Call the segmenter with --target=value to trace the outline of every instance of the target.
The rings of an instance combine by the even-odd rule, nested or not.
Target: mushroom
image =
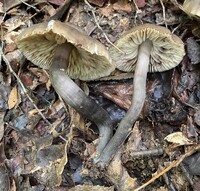
[[[182,7],[180,6],[181,9],[190,16],[194,17],[199,20],[200,18],[200,1],[198,0],[185,0]]]
[[[67,103],[83,116],[96,124],[99,130],[99,143],[97,147],[97,154],[100,153],[107,143],[112,135],[112,131],[113,127],[111,119],[108,113],[94,101],[85,94],[70,77],[74,79],[86,80],[93,80],[110,74],[115,69],[115,65],[113,64],[108,51],[106,49],[100,42],[88,36],[79,28],[69,23],[63,23],[59,21],[52,20],[47,23],[36,24],[24,30],[18,37],[16,43],[18,47],[26,57],[26,58],[39,67],[49,70],[50,78],[52,85],[56,91],[63,99]]]
[[[111,56],[116,63],[118,69],[128,72],[134,72],[133,88],[134,88],[131,105],[124,118],[120,122],[116,132],[104,149],[99,157],[95,157],[94,161],[99,163],[101,166],[105,166],[105,164],[108,164],[119,147],[125,140],[129,133],[134,123],[138,118],[143,106],[145,100],[146,92],[146,84],[147,72],[161,72],[172,68],[178,65],[181,61],[185,53],[184,49],[184,45],[181,39],[172,33],[167,29],[163,27],[150,24],[144,24],[139,26],[138,26],[123,35],[120,39],[115,42],[115,48],[114,46],[110,48],[110,52]],[[121,52],[118,50],[119,48]]]

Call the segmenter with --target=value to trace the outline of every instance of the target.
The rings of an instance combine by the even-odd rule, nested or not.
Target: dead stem
[[[22,3],[29,7],[33,9],[37,12],[41,11],[39,10],[35,7],[36,6],[31,5],[23,0],[20,0]]]
[[[186,153],[173,162],[167,167],[164,169],[159,173],[153,177],[148,181],[144,184],[134,190],[134,191],[138,191],[146,187],[157,179],[161,177],[163,174],[167,172],[173,168],[178,166],[185,158],[191,155],[200,149],[200,144],[196,145],[195,146],[195,147],[191,149]]]
[[[165,11],[165,7],[162,1],[163,0],[160,0],[160,3],[162,7],[163,14],[163,18],[166,29],[167,28],[166,17]]]

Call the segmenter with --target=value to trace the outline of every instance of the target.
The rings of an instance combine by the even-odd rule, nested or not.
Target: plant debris
[[[140,190],[144,188],[148,190],[191,190],[198,191],[200,187],[199,169],[200,135],[200,46],[199,9],[191,5],[189,0],[86,0],[82,1],[58,0],[29,1],[25,0],[0,1],[1,46],[0,51],[0,167],[0,190],[33,190],[37,191],[52,190],[59,191],[74,190],[104,190],[117,191]],[[73,109],[64,103],[62,99],[56,93],[50,82],[48,71],[38,67],[25,58],[23,54],[19,51],[15,42],[19,34],[26,28],[38,23],[47,22],[52,19],[58,19],[63,22],[69,22],[83,29],[88,35],[102,43],[108,49],[113,46],[115,42],[125,33],[136,26],[147,23],[155,24],[167,28],[183,40],[186,54],[180,64],[174,69],[160,73],[151,73],[147,74],[146,96],[144,105],[141,113],[126,139],[108,167],[103,169],[93,162],[99,139],[99,133],[96,125],[79,114]],[[108,112],[114,125],[114,132],[130,107],[133,88],[132,81],[135,75],[114,70],[110,75],[97,80],[84,82],[79,80],[74,80],[97,104]],[[123,55],[123,51],[117,48]],[[199,1],[193,0],[194,4]]]

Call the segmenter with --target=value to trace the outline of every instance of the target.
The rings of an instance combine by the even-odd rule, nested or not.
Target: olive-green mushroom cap
[[[73,79],[90,80],[98,79],[98,78],[109,75],[115,68],[109,53],[106,49],[103,44],[85,34],[82,30],[75,26],[69,23],[63,23],[59,21],[51,20],[51,21],[34,25],[22,31],[22,32],[18,37],[16,41],[18,48],[22,51],[26,58],[36,65],[40,67],[45,69],[49,69],[52,63],[52,62],[56,48],[59,45],[67,42],[72,44],[73,46],[71,53],[69,57],[69,63],[66,63],[67,65],[66,73]]]
[[[144,24],[134,28],[126,33],[119,39],[114,43],[116,47],[112,46],[109,50],[112,58],[115,62],[117,66],[116,67],[122,71],[131,72],[135,70],[137,59],[139,47],[143,42],[147,39],[151,41],[152,45],[150,56],[149,72],[159,72],[171,69],[178,65],[181,61],[184,55],[185,55],[184,44],[181,39],[177,36],[173,34],[167,29],[163,27],[150,24]],[[116,48],[117,46],[121,51]]]

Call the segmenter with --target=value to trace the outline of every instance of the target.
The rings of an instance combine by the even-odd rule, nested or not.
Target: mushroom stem
[[[97,155],[103,150],[107,143],[110,139],[112,135],[113,125],[110,117],[108,113],[94,101],[85,94],[74,81],[69,78],[65,71],[67,67],[67,63],[69,62],[69,56],[73,48],[73,46],[69,43],[64,43],[66,44],[59,45],[56,49],[54,57],[52,64],[50,68],[50,79],[54,88],[58,95],[60,95],[65,102],[73,108],[79,113],[83,116],[96,124],[99,130],[99,143],[97,147]]]
[[[138,55],[134,77],[133,84],[134,89],[132,97],[132,102],[130,107],[125,116],[119,124],[119,125],[116,132],[112,138],[106,146],[99,157],[95,158],[94,162],[97,162],[103,167],[110,162],[113,156],[117,151],[121,145],[125,140],[129,134],[134,123],[137,119],[139,116],[144,104],[146,93],[146,81],[150,60],[150,55],[152,44],[150,40],[147,40],[144,42],[139,46]]]

